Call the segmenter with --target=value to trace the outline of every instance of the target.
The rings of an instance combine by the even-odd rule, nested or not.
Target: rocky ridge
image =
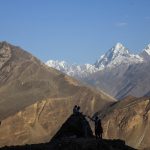
[[[138,98],[130,96],[128,96],[123,100],[113,104],[103,110],[104,111],[99,112],[99,115],[102,119],[103,117],[102,121],[104,132],[104,137],[110,139],[120,139],[125,140],[128,145],[138,149],[149,149],[150,147],[149,139],[150,129],[150,125],[149,127],[150,121],[150,100],[148,97],[142,98]]]
[[[149,65],[150,63],[150,48],[149,44],[139,55],[131,54],[128,49],[124,47],[121,43],[117,43],[116,45],[109,50],[103,55],[98,59],[94,65],[88,65],[86,66],[90,66],[87,70],[85,66],[82,70],[81,66],[73,70],[71,74],[68,75],[73,76],[74,76],[78,79],[86,83],[104,91],[105,92],[118,99],[121,99],[129,95],[132,95],[137,97],[141,97],[147,95],[149,95],[150,91],[150,86],[149,88],[150,80],[149,73],[148,73],[150,69]],[[61,68],[56,68],[68,74],[68,70],[61,70]],[[56,66],[59,66],[59,61],[58,63],[57,61]],[[55,65],[53,66],[55,69]]]
[[[119,66],[120,65],[126,64],[127,65],[143,63],[147,61],[150,56],[150,49],[149,44],[139,55],[137,54],[131,54],[127,48],[120,43],[117,43],[115,46],[110,49],[103,55],[93,64],[83,64],[85,65],[70,64],[64,61],[60,61],[56,60],[57,61],[51,60],[47,61],[46,64],[47,65],[54,68],[59,70],[71,76],[73,76],[79,78],[83,78],[88,76],[93,73],[98,72],[107,68],[112,69]]]
[[[93,136],[92,131],[88,122],[82,114],[79,114],[75,115],[71,115],[64,123],[60,129],[55,135],[49,143],[32,145],[17,146],[7,147],[0,148],[3,150],[3,149],[7,150],[11,149],[26,150],[30,149],[31,150],[55,150],[99,150],[133,150],[135,149],[130,147],[126,145],[125,146],[125,142],[121,140],[98,140]],[[86,124],[87,126],[87,135],[85,138],[84,134],[85,130],[82,126]]]
[[[99,109],[106,105],[115,101],[112,97],[104,93],[105,92],[98,91],[93,88],[87,87],[83,85],[78,81],[52,68],[47,67],[46,65],[36,58],[29,53],[20,48],[21,47],[14,46],[6,42],[0,42],[0,60],[1,64],[0,73],[0,119],[1,123],[0,128],[0,146],[11,145],[18,145],[38,143],[44,142],[48,142],[71,112],[74,105],[77,104],[81,106],[83,112],[88,114],[92,114]]]

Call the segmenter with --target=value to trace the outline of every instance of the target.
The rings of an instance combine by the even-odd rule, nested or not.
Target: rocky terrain
[[[106,105],[115,101],[112,97],[102,92],[89,87],[84,86],[76,80],[52,68],[47,67],[46,65],[33,56],[27,52],[18,47],[12,45],[6,42],[0,42],[0,119],[1,123],[0,128],[0,146],[11,145],[19,145],[37,143],[45,142],[49,141],[56,132],[60,127],[61,125],[72,112],[72,107],[76,104],[80,105],[83,112],[90,115],[102,108]]]
[[[102,122],[104,130],[104,137],[110,139],[120,139],[125,140],[128,145],[138,149],[150,149],[149,137],[150,133],[150,98],[137,98],[130,96],[123,100],[116,103],[106,108],[101,112],[98,113],[101,117],[103,121]]]
[[[0,146],[4,149],[14,148],[17,149],[23,148],[24,149],[41,149],[41,145],[45,149],[49,149],[54,147],[59,149],[56,145],[63,145],[62,149],[66,148],[69,149],[74,148],[76,144],[78,149],[92,149],[95,145],[99,145],[105,149],[124,149],[129,148],[126,144],[132,147],[140,149],[150,149],[149,138],[150,130],[149,121],[150,99],[146,97],[144,98],[138,98],[131,96],[129,96],[121,101],[116,101],[115,99],[103,92],[90,87],[85,86],[75,79],[52,68],[50,68],[33,56],[20,48],[12,45],[6,42],[0,42],[0,119]],[[64,122],[72,113],[72,107],[77,104],[81,106],[81,113],[92,116],[96,111],[102,119],[102,123],[104,130],[104,138],[113,140],[105,140],[98,142],[94,139],[89,124],[89,136],[86,140],[82,134],[78,135],[79,131],[82,125],[77,128],[73,126],[73,135],[66,140],[64,137],[53,145],[47,142],[53,137],[52,141],[60,138],[62,134],[68,136],[63,129],[67,126],[67,130],[71,125],[68,126],[68,120],[66,121],[67,125]],[[144,74],[148,76],[148,72],[149,66],[147,61],[147,65],[137,64],[126,68],[123,73],[126,77],[123,82],[119,80],[114,80],[113,83],[121,90],[128,93],[133,91],[133,87],[137,87],[141,92],[146,91],[147,95],[150,91],[148,89],[149,78],[144,77],[142,72],[134,77],[134,70],[140,72],[141,69],[145,70]],[[122,79],[119,68],[112,75],[112,79],[117,76]],[[110,83],[109,75],[105,74],[105,78],[100,77],[107,83]],[[3,146],[21,145],[25,145],[28,144],[36,144],[38,145],[32,145],[12,147],[5,147]],[[125,88],[121,87],[122,84],[132,88]],[[127,80],[134,82],[134,84],[128,84]],[[80,119],[75,121],[72,125],[77,124]],[[110,85],[110,89],[112,88],[112,93],[116,94],[112,87]],[[141,86],[143,82],[145,85],[145,89]],[[72,137],[78,137],[72,140]],[[46,143],[48,144],[39,144],[37,143]],[[71,132],[69,130],[69,136]],[[118,139],[124,140],[122,141],[116,139]]]
[[[0,148],[3,150],[9,150],[13,149],[20,150],[133,150],[135,149],[130,147],[126,145],[125,146],[125,142],[121,140],[105,140],[95,139],[95,138],[92,133],[92,131],[88,122],[85,117],[81,114],[77,114],[79,115],[71,115],[67,120],[49,143],[32,145],[16,146],[6,147]],[[85,138],[85,130],[83,127],[86,123],[87,129],[87,134]]]
[[[107,69],[100,72],[98,72],[84,79],[86,82],[98,88],[104,90],[102,91],[107,92],[111,95],[112,95],[118,99],[122,99],[127,96],[130,95],[137,97],[141,97],[146,95],[149,96],[150,86],[149,88],[150,78],[149,74],[150,68],[150,63],[143,63],[139,64],[127,66],[125,65],[121,65],[118,67],[113,69]]]

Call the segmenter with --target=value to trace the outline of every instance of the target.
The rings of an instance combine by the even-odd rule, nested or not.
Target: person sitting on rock
[[[102,129],[101,120],[102,119],[98,118],[98,115],[97,117],[96,115],[94,119],[88,116],[88,118],[94,122],[95,124],[95,132],[96,140],[98,138],[102,139],[103,127]]]

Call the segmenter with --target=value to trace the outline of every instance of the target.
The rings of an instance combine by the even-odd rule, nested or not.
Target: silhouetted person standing
[[[90,117],[87,117],[95,123],[95,134],[96,138],[98,138],[102,139],[102,135],[103,131],[101,123],[101,119],[97,118],[99,117],[97,115],[94,119]]]
[[[85,120],[85,116],[83,116],[84,118],[82,122],[82,125],[84,133],[84,137],[87,138],[88,132],[88,124],[86,118]]]
[[[77,106],[77,114],[80,114],[80,106]]]

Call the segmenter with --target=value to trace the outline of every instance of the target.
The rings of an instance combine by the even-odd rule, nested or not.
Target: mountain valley
[[[86,83],[104,91],[105,92],[118,99],[121,99],[129,95],[132,95],[137,97],[141,97],[148,94],[150,90],[149,83],[150,85],[149,69],[150,71],[150,45],[149,45],[145,48],[144,48],[140,54],[131,54],[127,48],[120,43],[117,43],[116,45],[109,50],[103,55],[92,65],[93,64],[77,65],[71,65],[64,61],[56,61],[50,60],[46,62],[46,65],[50,66],[78,79]]]
[[[0,118],[1,122],[0,129],[0,146],[11,145],[19,145],[37,143],[45,142],[49,141],[65,120],[72,112],[72,109],[75,104],[81,106],[81,110],[88,115],[91,115],[103,107],[112,103],[116,100],[104,92],[98,91],[93,88],[84,86],[78,81],[73,78],[66,75],[52,68],[47,67],[46,65],[36,58],[30,54],[19,47],[14,46],[6,42],[0,42],[0,105]]]
[[[88,116],[92,116],[96,114],[102,119],[102,124],[104,131],[103,135],[105,140],[100,143],[104,146],[107,142],[111,144],[108,146],[112,149],[110,145],[114,146],[115,142],[113,139],[121,139],[128,145],[137,149],[150,149],[149,139],[150,129],[149,122],[150,98],[149,100],[150,89],[149,85],[150,79],[149,75],[150,67],[148,58],[145,60],[144,56],[129,54],[128,50],[121,45],[123,44],[118,44],[99,60],[95,64],[95,66],[101,66],[100,70],[93,69],[90,74],[87,70],[88,75],[74,78],[53,68],[49,67],[31,54],[16,46],[14,46],[6,42],[0,42],[0,118],[1,122],[0,127],[0,147],[7,146],[17,145],[36,144],[49,142],[54,135],[58,132],[62,125],[71,114],[74,105],[80,105],[82,113]],[[84,142],[91,141],[90,146],[97,144],[93,139],[81,140],[83,139],[77,139],[72,142],[77,142],[82,147]],[[118,62],[121,64],[115,64],[118,59],[118,55],[123,61]],[[118,101],[109,94],[113,95],[117,98],[121,98],[122,100]],[[85,65],[89,70],[94,65]],[[110,51],[116,52],[115,55],[109,54]],[[121,147],[127,146],[121,142]],[[102,69],[104,64],[106,68]],[[62,66],[66,63],[63,61]],[[119,54],[115,50],[119,50]],[[108,95],[105,91],[109,91]],[[116,144],[120,141],[116,140]],[[146,50],[148,54],[147,47]]]

